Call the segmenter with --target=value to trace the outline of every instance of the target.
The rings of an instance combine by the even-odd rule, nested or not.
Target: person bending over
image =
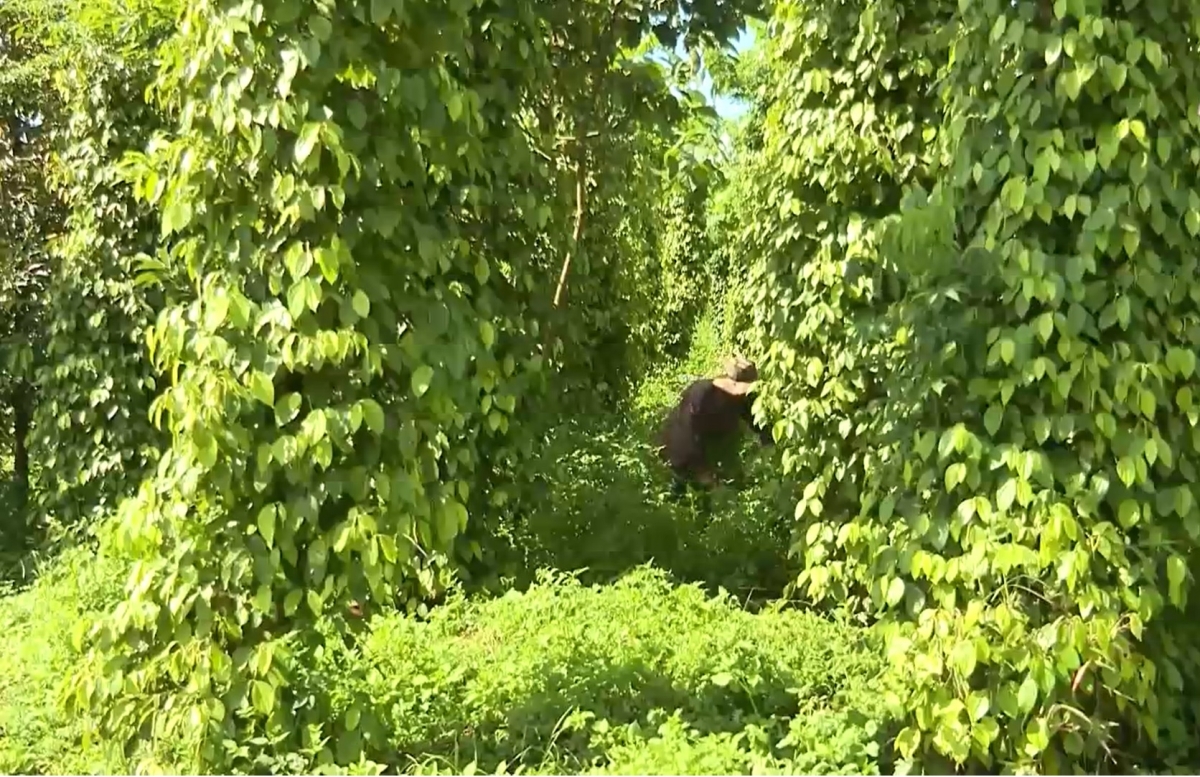
[[[659,435],[660,454],[674,474],[674,491],[680,494],[689,482],[709,487],[714,481],[713,463],[719,450],[734,443],[743,421],[756,431],[763,445],[771,445],[773,441],[770,428],[757,426],[753,418],[750,390],[757,378],[755,364],[736,356],[727,363],[725,376],[694,381],[684,390],[678,403],[669,413]]]

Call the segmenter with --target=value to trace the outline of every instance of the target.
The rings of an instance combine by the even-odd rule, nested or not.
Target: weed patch
[[[416,772],[520,770],[547,773],[877,773],[885,726],[879,689],[883,660],[870,633],[804,613],[772,609],[750,615],[728,597],[710,597],[696,586],[673,586],[661,571],[640,568],[609,587],[587,587],[569,575],[545,575],[527,591],[489,600],[457,600],[437,609],[427,621],[397,616],[375,618],[359,648],[327,645],[316,652],[310,681],[331,689],[340,715],[365,733],[364,751],[395,768]],[[356,662],[355,672],[344,671],[348,660]]]
[[[34,584],[24,591],[0,598],[0,720],[0,773],[51,774],[121,773],[125,767],[104,754],[102,747],[87,747],[82,738],[82,722],[66,716],[59,703],[62,679],[71,672],[78,657],[71,644],[71,635],[82,616],[106,610],[123,597],[124,567],[120,562],[100,556],[80,547],[67,551],[47,567]]]

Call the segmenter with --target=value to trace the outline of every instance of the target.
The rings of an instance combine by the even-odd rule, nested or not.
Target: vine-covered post
[[[750,293],[762,303],[755,329],[784,463],[808,480],[797,505],[798,589],[884,621],[899,688],[891,703],[905,726],[894,743],[899,757],[920,767],[1068,771],[1074,768],[1169,768],[1194,758],[1200,657],[1192,570],[1200,529],[1195,487],[1200,440],[1194,395],[1200,330],[1197,236],[1200,232],[1198,8],[1172,0],[1117,4],[1086,0],[988,2],[910,7],[875,1],[837,7],[797,1],[779,4],[762,159],[770,176],[746,234],[758,233]]]
[[[332,759],[319,734],[331,725],[322,709],[306,706],[294,658],[306,645],[305,626],[324,616],[341,617],[351,602],[391,602],[395,585],[413,579],[428,591],[436,586],[434,559],[449,553],[466,524],[480,441],[507,426],[530,355],[512,351],[494,322],[509,311],[497,296],[495,247],[536,205],[542,182],[521,129],[511,120],[528,90],[545,81],[545,58],[534,8],[529,3],[493,13],[472,3],[303,5],[283,0],[258,4],[197,3],[189,6],[156,89],[163,105],[178,109],[179,125],[150,146],[140,165],[141,194],[158,209],[166,243],[157,260],[162,281],[182,280],[195,291],[164,309],[148,338],[156,367],[172,381],[153,408],[174,438],[154,476],[121,509],[117,539],[139,561],[126,604],[100,623],[90,638],[93,661],[81,672],[77,700],[96,706],[106,730],[123,739],[182,740],[206,763],[228,769],[250,757],[242,743],[259,735],[280,748]],[[355,714],[337,724],[340,762],[381,746],[371,716]],[[128,667],[115,685],[108,680],[112,660]],[[510,256],[510,272],[527,273],[520,257]]]
[[[960,559],[954,578],[958,600],[939,597],[940,612],[912,634],[921,665],[900,750],[1057,771],[1118,758],[1163,769],[1194,752],[1195,684],[1200,679],[1190,567],[1200,535],[1200,510],[1194,496],[1200,440],[1193,406],[1200,292],[1194,282],[1200,226],[1200,121],[1196,114],[1200,77],[1194,42],[1200,19],[1193,4],[1160,0],[1118,6],[1085,0],[1009,4],[996,1],[962,6],[947,81],[947,118],[943,129],[948,165],[942,189],[956,225],[970,294],[941,312],[964,351],[939,368],[953,386],[952,403],[938,425],[943,444],[914,468],[938,475],[945,491],[932,515],[949,523]],[[945,588],[953,559],[944,551],[911,568],[908,580]],[[957,644],[936,638],[945,627],[959,636]],[[924,282],[945,285],[958,280],[949,275]]]

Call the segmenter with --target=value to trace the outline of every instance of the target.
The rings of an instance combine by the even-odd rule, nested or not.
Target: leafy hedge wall
[[[1200,287],[1194,283],[1200,215],[1195,9],[1183,3],[991,2],[904,7],[881,1],[832,6],[788,0],[777,7],[771,49],[775,70],[763,154],[777,174],[763,180],[747,234],[755,234],[756,333],[785,460],[809,483],[796,507],[799,592],[886,621],[896,668],[909,685],[892,703],[908,724],[895,743],[899,754],[928,768],[1021,769],[1165,768],[1193,756],[1198,671],[1192,571],[1200,524],[1195,492],[1198,412],[1195,403]]]

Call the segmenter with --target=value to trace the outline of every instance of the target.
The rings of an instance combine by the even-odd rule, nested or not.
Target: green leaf
[[[1144,43],[1142,39],[1136,37],[1127,45],[1126,54],[1126,60],[1129,65],[1136,65],[1141,58],[1144,51]]]
[[[1170,159],[1172,151],[1172,140],[1170,136],[1166,135],[1160,135],[1156,141],[1156,151],[1159,158],[1162,163],[1168,163]]]
[[[915,442],[914,450],[922,460],[928,460],[933,451],[936,440],[936,436],[931,430],[923,433],[919,433]]]
[[[355,292],[352,298],[352,307],[355,313],[361,318],[367,318],[370,312],[371,307],[370,300],[364,291],[360,289]]]
[[[382,434],[385,428],[385,419],[384,412],[381,406],[373,399],[368,398],[360,401],[358,406],[362,408],[362,417],[367,426],[368,430],[376,434]]]
[[[433,368],[428,365],[422,365],[414,371],[411,380],[411,388],[416,397],[422,397],[429,390],[432,380],[434,372]]]
[[[900,578],[893,578],[887,589],[886,596],[886,600],[889,605],[894,607],[900,603],[904,598],[906,587],[905,582]]]
[[[331,21],[323,15],[318,14],[314,14],[309,17],[309,30],[317,40],[323,43],[329,40],[332,34],[333,27]]]
[[[315,148],[319,138],[320,128],[320,124],[314,122],[310,122],[303,125],[295,145],[294,154],[297,166],[302,166],[310,156]]]
[[[1162,49],[1159,43],[1153,38],[1146,38],[1144,42],[1145,57],[1150,64],[1157,70],[1161,70],[1164,62]]]
[[[166,237],[187,227],[191,221],[193,214],[191,203],[179,195],[172,199],[164,210],[161,222],[162,237]]]
[[[1003,407],[997,403],[992,403],[986,412],[984,419],[985,427],[990,435],[995,436],[1001,425],[1003,418]]]
[[[330,248],[322,246],[318,248],[314,251],[314,255],[321,272],[326,281],[331,284],[337,281],[339,273],[339,261],[336,251]]]
[[[1045,751],[1049,745],[1049,732],[1044,718],[1039,718],[1031,721],[1026,727],[1026,744],[1024,749],[1026,754],[1033,757]]]
[[[1019,213],[1024,207],[1027,188],[1024,178],[1014,177],[1005,182],[1001,195],[1003,201],[1012,213]]]
[[[264,404],[273,408],[275,404],[274,387],[272,380],[264,373],[259,371],[252,371],[249,376],[249,390],[254,397]]]
[[[979,692],[977,691],[970,694],[966,703],[967,712],[972,722],[977,722],[983,719],[990,709],[991,705],[989,695],[985,692]],[[976,651],[973,645],[971,645],[971,656],[973,662],[976,656]],[[972,669],[974,665],[972,662]]]
[[[1172,347],[1167,352],[1165,361],[1168,368],[1178,376],[1186,378],[1191,376],[1195,368],[1196,362],[1196,356],[1192,351],[1176,347]]]
[[[462,532],[467,528],[469,517],[466,507],[460,502],[454,499],[448,501],[449,511],[454,518],[457,532]]]
[[[1126,487],[1132,486],[1137,474],[1136,465],[1132,458],[1125,456],[1119,459],[1117,467],[1117,473],[1119,478]]]
[[[1182,587],[1187,575],[1187,568],[1185,559],[1178,554],[1172,554],[1167,561],[1167,574],[1169,585],[1169,597],[1172,604],[1179,608],[1183,608],[1183,592]]]
[[[719,672],[711,676],[710,681],[713,685],[720,687],[727,687],[733,680],[733,675],[727,672]]]
[[[313,264],[313,257],[300,243],[294,243],[285,254],[284,261],[289,273],[294,280],[298,280],[306,276],[310,270]]]
[[[457,518],[447,505],[443,505],[437,514],[437,535],[441,543],[449,544],[458,533],[458,523]]]
[[[268,505],[260,510],[257,517],[257,528],[268,548],[272,548],[274,541],[276,524],[277,510],[276,505]]]
[[[944,476],[945,485],[947,492],[953,491],[956,486],[960,484],[965,480],[967,472],[966,465],[961,462],[957,462],[947,467]]]
[[[1189,486],[1179,486],[1175,491],[1174,505],[1177,514],[1181,516],[1187,516],[1196,502]]]
[[[451,121],[456,121],[462,116],[463,108],[463,101],[461,93],[455,92],[449,96],[446,104],[447,110]]]
[[[1062,72],[1059,77],[1058,81],[1061,86],[1064,93],[1069,100],[1073,101],[1077,100],[1080,94],[1082,85],[1080,74],[1078,70],[1073,69]]]
[[[194,439],[198,459],[205,468],[212,468],[215,464],[219,453],[217,441],[213,435],[206,432],[196,432]]]
[[[376,25],[380,25],[387,22],[393,11],[393,5],[391,0],[371,0],[371,7],[370,5],[372,23]]]
[[[1114,91],[1120,91],[1126,82],[1128,71],[1128,67],[1122,63],[1115,62],[1105,67],[1105,72],[1110,84]]]
[[[1121,525],[1127,529],[1135,525],[1138,521],[1140,517],[1140,509],[1138,503],[1134,500],[1128,499],[1123,501],[1120,505],[1118,513],[1118,518]]]
[[[1048,67],[1054,65],[1059,59],[1061,55],[1063,47],[1063,42],[1061,37],[1057,35],[1051,35],[1050,40],[1045,49],[1045,62]]]
[[[1008,20],[1007,16],[1003,14],[998,14],[993,24],[990,33],[990,41],[994,43],[999,41],[1003,36],[1006,29]]]
[[[977,655],[974,643],[969,640],[962,640],[956,643],[949,656],[950,664],[965,678],[969,678],[975,670],[977,661]]]
[[[943,431],[941,438],[938,444],[939,457],[943,459],[947,458],[956,448],[956,427],[952,427]]]
[[[1015,500],[1017,492],[1017,481],[1013,478],[1008,478],[997,491],[997,507],[999,511],[1006,512],[1011,506]]]
[[[1140,234],[1134,230],[1126,230],[1123,236],[1123,246],[1127,255],[1134,259],[1140,245]]]
[[[994,717],[988,717],[979,721],[976,725],[972,727],[972,737],[980,747],[985,754],[999,735],[999,725]]]
[[[204,310],[204,327],[208,332],[216,331],[225,321],[228,313],[230,304],[229,297],[224,295],[220,295],[210,300]]]
[[[1180,410],[1186,412],[1192,409],[1194,402],[1193,392],[1187,385],[1178,390],[1176,397],[1176,403]]]
[[[251,698],[253,707],[260,715],[265,716],[269,715],[273,710],[275,699],[274,689],[267,682],[260,680],[253,680],[251,683]]]
[[[297,393],[293,392],[283,396],[275,406],[277,425],[282,426],[292,422],[297,416],[299,412],[301,404],[301,396]]]
[[[308,292],[307,285],[302,279],[292,284],[287,293],[287,306],[288,312],[294,321],[298,320],[304,314],[308,307]]]
[[[299,67],[300,61],[299,53],[294,49],[287,49],[281,52],[281,59],[283,63],[283,67],[276,85],[279,96],[286,98],[291,92],[291,86]]]
[[[1017,702],[1019,710],[1023,713],[1027,713],[1032,710],[1037,701],[1038,695],[1038,686],[1032,675],[1027,675],[1019,688],[1017,696]]]
[[[1156,397],[1152,390],[1142,389],[1139,397],[1140,409],[1143,415],[1148,419],[1153,420],[1155,416],[1157,408]]]
[[[356,100],[351,100],[347,106],[347,117],[354,128],[361,131],[365,128],[368,120],[368,116],[366,110],[360,101]]]
[[[1182,353],[1180,358],[1179,365],[1178,374],[1184,377],[1190,377],[1196,372],[1197,357],[1194,351],[1181,349]]]
[[[894,742],[894,747],[904,760],[911,760],[920,745],[921,737],[920,731],[916,727],[910,726],[903,729],[897,736]]]

